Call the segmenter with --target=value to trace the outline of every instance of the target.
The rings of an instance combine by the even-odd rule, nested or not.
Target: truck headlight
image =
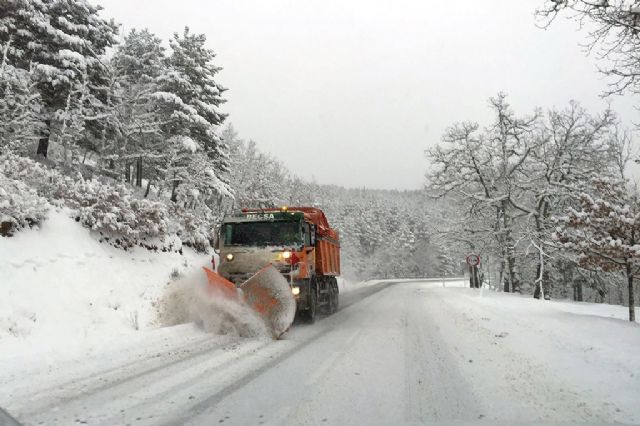
[[[229,253],[225,256],[227,261],[232,261],[234,259],[234,255],[231,253]]]
[[[300,294],[300,288],[298,287],[292,287],[292,293],[295,297],[296,296]]]
[[[290,259],[291,257],[291,252],[289,251],[284,251],[282,254],[282,258],[286,260]]]

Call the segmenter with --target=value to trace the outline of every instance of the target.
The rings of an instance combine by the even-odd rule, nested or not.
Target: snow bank
[[[339,277],[337,278],[339,293],[346,293],[357,290],[363,288],[378,284],[385,280],[379,280],[357,281],[353,281],[343,277]]]
[[[432,297],[424,299],[425,308],[437,321],[442,337],[448,341],[452,352],[464,359],[460,364],[462,374],[487,395],[507,395],[494,401],[493,411],[512,410],[515,406],[509,398],[536,401],[544,411],[572,402],[582,416],[567,421],[598,424],[618,422],[626,424],[638,424],[639,412],[637,403],[640,392],[640,358],[635,355],[640,347],[640,327],[627,320],[625,307],[581,302],[547,301],[505,293],[466,288],[447,288],[427,293]],[[505,391],[504,383],[511,383],[514,389]],[[538,419],[532,418],[532,423],[549,423]],[[564,415],[558,407],[557,415]],[[512,416],[524,416],[521,412]]]
[[[196,270],[209,263],[210,257],[186,249],[183,256],[176,253],[154,253],[138,247],[126,252],[96,241],[87,230],[70,218],[71,211],[65,210],[50,210],[48,220],[42,223],[40,229],[25,230],[10,238],[0,238],[0,305],[0,362],[13,357],[42,357],[76,353],[84,348],[157,326],[157,303],[170,285],[172,278],[189,271]]]
[[[363,288],[374,286],[383,282],[403,283],[402,282],[408,283],[415,282],[428,283],[427,285],[439,287],[468,287],[468,279],[462,278],[447,278],[443,279],[439,278],[427,279],[414,278],[388,279],[375,279],[363,281],[353,281],[338,276],[338,285],[340,293],[346,293]]]
[[[505,303],[505,297],[509,299],[508,303],[517,309],[528,310],[532,309],[537,311],[542,310],[552,316],[556,316],[567,313],[595,317],[609,318],[628,321],[629,315],[629,308],[625,306],[602,303],[580,302],[572,301],[567,299],[563,300],[553,300],[543,301],[532,298],[530,295],[522,295],[515,293],[510,294],[508,293],[498,292],[484,288],[479,290],[472,290],[471,295],[475,291],[481,297],[477,300],[483,304],[501,306]],[[640,317],[635,320],[640,323]]]

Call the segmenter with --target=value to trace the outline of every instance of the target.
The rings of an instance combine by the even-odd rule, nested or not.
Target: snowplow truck
[[[282,277],[277,278],[287,283],[289,293],[287,297],[293,296],[295,303],[295,315],[309,322],[314,322],[318,312],[332,314],[338,309],[339,291],[336,277],[340,275],[340,246],[338,232],[330,227],[326,217],[321,209],[310,207],[284,207],[261,209],[242,209],[239,213],[225,217],[221,225],[216,242],[216,250],[219,254],[218,275],[240,288],[257,277],[264,275],[265,268],[277,270]],[[286,303],[284,297],[275,295],[270,303],[274,305]],[[275,280],[270,278],[268,283],[260,287],[269,287]],[[259,308],[266,303],[260,303]]]

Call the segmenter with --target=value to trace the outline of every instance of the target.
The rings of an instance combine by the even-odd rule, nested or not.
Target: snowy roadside
[[[627,322],[624,307],[589,303],[551,302],[507,294],[463,288],[439,289],[435,299],[424,298],[424,306],[440,327],[440,333],[458,359],[463,375],[484,395],[502,395],[493,399],[491,403],[494,409],[508,413],[518,406],[517,401],[531,401],[532,414],[559,412],[568,405],[574,404],[581,417],[570,420],[577,422],[620,422],[637,424],[640,420],[640,413],[637,402],[640,391],[640,359],[636,355],[640,349],[640,325]]]
[[[337,277],[339,292],[342,294],[354,291],[363,288],[378,284],[381,280],[357,281],[352,280],[341,277]]]
[[[102,350],[113,341],[129,336],[133,339],[143,332],[157,327],[157,304],[174,279],[209,263],[210,256],[198,254],[186,247],[184,254],[155,252],[139,248],[127,252],[96,241],[87,230],[71,219],[66,210],[52,210],[40,229],[26,230],[12,237],[0,239],[0,290],[4,296],[0,300],[0,363],[2,372],[12,365],[27,364],[32,360],[67,358]]]
[[[465,287],[467,283],[464,278],[447,278],[443,279],[439,278],[428,279],[412,278],[390,279],[373,279],[361,281],[352,280],[338,276],[338,284],[340,293],[347,293],[375,286],[386,282],[393,281],[394,283],[398,283],[407,282],[405,283],[427,281],[432,285],[446,287]]]

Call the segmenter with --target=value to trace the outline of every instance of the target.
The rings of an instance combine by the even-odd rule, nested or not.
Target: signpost
[[[480,264],[480,256],[475,254],[469,254],[466,258],[466,262],[469,266],[470,278],[470,284],[471,288],[479,288],[480,286],[479,278],[478,273],[478,267]]]

